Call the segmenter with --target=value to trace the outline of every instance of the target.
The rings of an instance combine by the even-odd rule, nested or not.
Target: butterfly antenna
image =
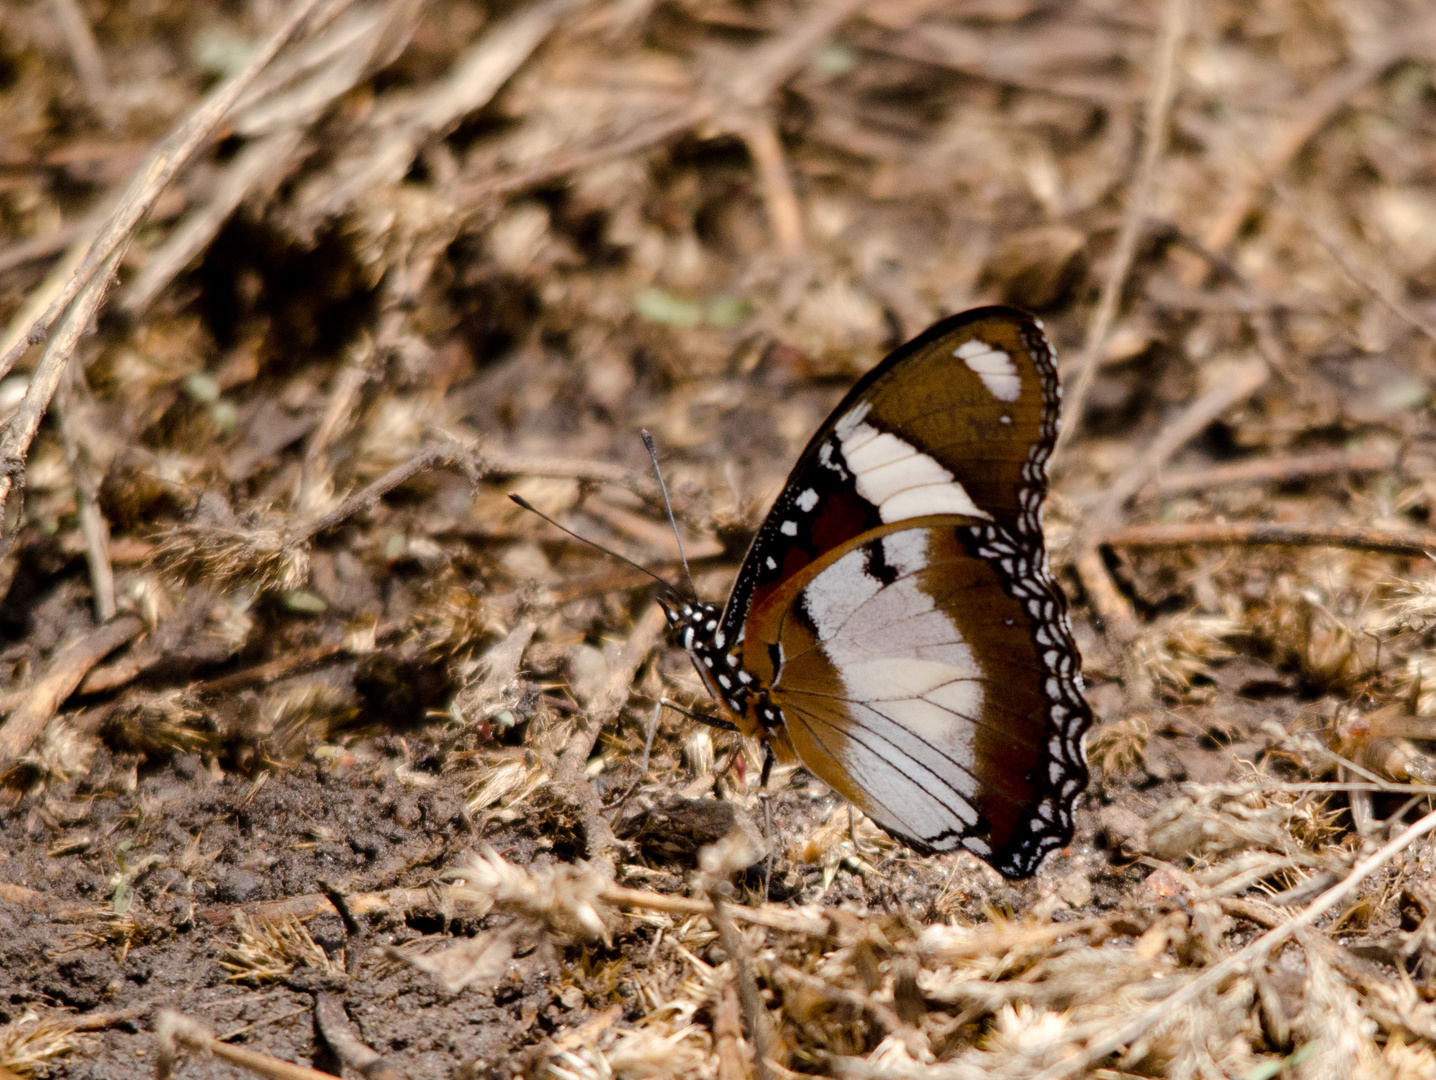
[[[678,527],[659,462],[656,446],[652,436],[646,429],[641,429],[641,436],[645,446],[648,450],[677,544],[686,579],[692,596],[696,598],[697,592],[686,557],[680,532]]]
[[[670,583],[649,569],[619,553],[603,546],[595,541],[585,537],[562,525],[548,515],[539,510],[523,497],[510,491],[508,498],[524,509],[535,514],[565,534],[611,557],[619,560],[647,575],[660,585],[668,596],[678,597],[678,592]]]

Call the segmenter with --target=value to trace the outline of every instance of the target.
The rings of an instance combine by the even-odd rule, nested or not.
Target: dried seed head
[[[307,581],[309,573],[309,553],[307,545],[291,542],[278,528],[247,528],[209,523],[193,523],[162,529],[156,536],[155,563],[163,574],[187,585],[205,585],[219,592],[248,588],[257,592],[282,592],[297,589]]]

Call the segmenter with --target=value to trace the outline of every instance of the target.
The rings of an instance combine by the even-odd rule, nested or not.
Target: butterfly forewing
[[[990,306],[943,320],[884,360],[855,386],[808,444],[749,550],[725,613],[724,626],[730,637],[738,632],[750,606],[828,550],[879,525],[931,513],[965,513],[992,521],[1014,536],[1041,538],[1036,514],[1046,490],[1045,464],[1056,436],[1059,390],[1052,352],[1036,319],[1013,309]]]

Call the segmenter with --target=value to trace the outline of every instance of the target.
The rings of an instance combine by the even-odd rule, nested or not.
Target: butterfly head
[[[714,638],[722,635],[719,629],[721,613],[717,605],[683,597],[675,591],[660,591],[657,598],[665,613],[670,630],[686,651],[693,653],[715,651]]]
[[[673,636],[689,654],[699,675],[714,698],[733,717],[743,717],[748,711],[755,688],[754,681],[741,667],[741,654],[734,641],[728,639],[723,628],[723,613],[718,605],[661,595],[658,600],[663,607]]]

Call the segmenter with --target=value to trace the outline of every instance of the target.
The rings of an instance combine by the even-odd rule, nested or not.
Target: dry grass
[[[59,1010],[29,1011],[0,1027],[0,1067],[22,1077],[46,1076],[55,1062],[84,1048],[89,1040],[76,1029],[73,1014]]]
[[[184,948],[223,889],[318,880],[345,859],[365,896],[432,885],[436,921],[383,924],[401,943],[350,941],[336,964],[299,916],[263,920],[241,899],[216,981],[300,987],[306,969],[347,981],[350,1009],[408,1024],[393,1044],[452,1047],[399,1070],[583,1080],[772,1077],[1054,1077],[1322,895],[1428,806],[1436,776],[1436,581],[1427,559],[1331,545],[1103,546],[1121,525],[1255,522],[1429,535],[1436,510],[1436,198],[1430,15],[1418,6],[1287,0],[1074,5],[923,0],[804,4],[773,0],[486,4],[369,0],[275,38],[290,5],[81,5],[79,30],[34,3],[0,19],[0,451],[24,465],[0,470],[0,711],[13,715],[112,596],[146,626],[141,638],[86,668],[41,734],[0,767],[0,885],[49,913],[40,946],[0,956],[0,1066],[29,1077],[90,1048],[34,995],[99,957],[154,966],[154,987],[108,974],[73,1000],[167,994],[193,976]],[[760,750],[662,709],[644,775],[638,767],[656,702],[707,707],[686,658],[639,635],[647,582],[517,510],[507,493],[670,578],[679,556],[635,433],[654,432],[701,594],[720,597],[795,454],[852,379],[942,314],[992,301],[1037,308],[1083,391],[1047,509],[1054,568],[1071,597],[1098,725],[1087,744],[1095,774],[1074,842],[1029,883],[1009,884],[971,855],[917,858],[800,771],[782,768],[759,790]],[[1434,848],[1422,838],[1274,952],[1087,1064],[1100,1077],[1436,1077]],[[360,829],[318,821],[353,776],[380,811]],[[511,1018],[481,1053],[456,1050],[473,1001]],[[397,978],[437,987],[432,1011],[393,1008]],[[254,810],[278,778],[294,792],[281,819]],[[251,81],[229,109],[208,109],[236,74]],[[243,843],[204,836],[243,821]]]

